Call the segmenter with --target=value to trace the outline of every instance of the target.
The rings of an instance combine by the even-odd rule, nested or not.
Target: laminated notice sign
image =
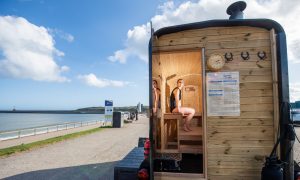
[[[208,73],[206,74],[207,96],[207,116],[240,116],[240,102],[239,79],[239,72],[214,72],[212,73]]]

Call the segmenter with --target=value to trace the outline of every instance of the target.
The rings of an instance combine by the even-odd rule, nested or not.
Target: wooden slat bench
[[[181,113],[165,113],[164,116],[162,124],[162,148],[161,152],[168,153],[202,153],[203,149],[202,144],[198,144],[202,142],[202,117],[201,113],[196,113],[193,118],[197,118],[198,119],[200,123],[197,123],[197,125],[192,127],[193,131],[189,131],[189,132],[184,131],[180,125],[186,116]],[[191,143],[187,145],[188,144],[182,144],[183,141],[192,141],[196,142],[197,141],[199,143],[195,144]]]

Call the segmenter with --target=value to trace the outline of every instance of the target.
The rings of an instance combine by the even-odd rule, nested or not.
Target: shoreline
[[[0,110],[0,113],[24,113],[41,114],[105,114],[102,112],[87,112],[83,111],[69,110],[20,110],[10,111],[12,110],[8,111]]]

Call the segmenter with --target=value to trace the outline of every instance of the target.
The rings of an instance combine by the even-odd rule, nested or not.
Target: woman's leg
[[[192,130],[190,127],[190,123],[195,113],[195,110],[193,108],[185,107],[181,107],[180,110],[182,114],[183,112],[183,114],[188,116],[185,118],[185,122],[186,128],[187,129],[190,131]]]
[[[187,127],[186,118],[184,118],[183,121],[183,130],[187,132],[190,131]],[[181,110],[179,111],[177,107],[173,109],[172,112],[173,113],[182,113],[183,116],[184,114]]]

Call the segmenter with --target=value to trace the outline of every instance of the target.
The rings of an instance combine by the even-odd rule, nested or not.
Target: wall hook
[[[241,51],[241,56],[243,59],[244,60],[249,60],[250,57],[249,52],[246,51],[246,53],[242,52]]]
[[[233,59],[233,55],[230,51],[230,53],[225,53],[224,58],[225,56],[226,61],[232,61]]]
[[[257,54],[257,55],[260,59],[261,60],[265,60],[267,58],[266,53],[265,51],[259,51]]]

